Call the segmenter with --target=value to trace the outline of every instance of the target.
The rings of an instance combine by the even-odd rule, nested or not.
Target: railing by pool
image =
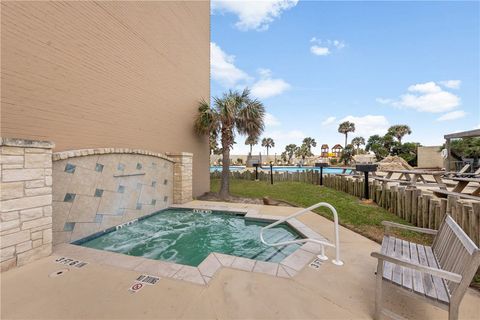
[[[261,242],[268,246],[281,246],[293,244],[305,243],[309,242],[319,244],[321,248],[321,254],[317,257],[322,260],[328,260],[328,258],[325,254],[325,246],[331,247],[335,248],[335,259],[331,262],[339,266],[344,264],[340,257],[339,237],[338,224],[338,215],[336,210],[333,206],[328,203],[324,202],[320,202],[310,207],[301,210],[287,217],[277,221],[267,226],[262,228],[260,232],[260,238]],[[266,242],[263,236],[264,231],[280,224],[309,212],[320,207],[325,207],[329,209],[333,213],[334,219],[334,231],[335,243],[333,244],[327,241],[317,239],[309,238],[274,243],[270,243]]]

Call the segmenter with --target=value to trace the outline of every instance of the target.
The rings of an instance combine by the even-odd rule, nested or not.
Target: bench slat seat
[[[393,312],[383,309],[383,297],[382,292],[384,285],[396,288],[401,292],[418,297],[439,307],[449,311],[449,320],[454,320],[458,319],[459,306],[480,264],[480,250],[455,221],[447,214],[438,230],[421,228],[384,221],[385,231],[380,253],[374,251],[371,255],[378,259],[376,282],[376,296],[375,319],[380,319],[383,314],[391,316]],[[435,235],[432,247],[403,240],[390,235],[390,228],[400,228]]]
[[[449,296],[446,285],[443,279],[420,272],[411,268],[404,267],[388,262],[384,262],[384,267],[383,278],[397,285],[421,295],[437,300],[442,303],[449,304]],[[412,261],[429,267],[440,268],[433,254],[431,247],[420,245],[390,236],[385,236],[382,242],[382,253],[394,257]]]

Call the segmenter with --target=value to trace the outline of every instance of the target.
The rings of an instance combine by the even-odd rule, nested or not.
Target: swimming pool
[[[279,262],[299,248],[298,244],[279,247],[270,247],[262,244],[259,238],[260,229],[270,223],[257,221],[243,217],[243,213],[237,213],[217,211],[198,212],[192,209],[169,208],[142,219],[137,222],[110,232],[91,238],[74,242],[82,246],[152,259],[169,261],[192,266],[198,266],[210,253],[215,252],[264,261]],[[292,240],[302,238],[298,233],[287,225],[282,224],[265,232],[267,241],[274,242]]]
[[[273,169],[274,172],[301,172],[309,170],[315,170],[319,171],[321,169],[311,166],[298,167],[296,166],[274,166]],[[323,174],[338,174],[343,173],[343,169],[339,168],[331,167],[323,168]],[[247,168],[244,166],[230,166],[230,171],[237,171],[244,170]],[[210,172],[221,171],[223,167],[219,166],[210,166]],[[265,165],[261,170],[259,167],[259,171],[264,170],[269,171],[270,169],[268,165]],[[345,173],[349,173],[351,171],[347,169]]]

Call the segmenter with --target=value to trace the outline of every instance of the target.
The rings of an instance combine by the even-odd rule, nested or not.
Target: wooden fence
[[[447,211],[476,244],[480,246],[480,202],[476,201],[460,199],[451,195],[447,199],[435,197],[433,194],[414,187],[398,186],[386,186],[374,180],[369,182],[369,197],[380,206],[418,227],[437,229]],[[362,178],[357,176],[350,176],[329,174],[322,177],[324,186],[338,190],[360,198],[364,198],[364,182]],[[320,180],[319,173],[314,171],[297,172],[274,172],[274,182],[293,181],[318,184]],[[255,172],[246,171],[242,172],[231,172],[230,177],[237,179],[255,180]],[[262,171],[259,175],[259,180],[270,181],[270,174]],[[220,178],[221,172],[215,172],[211,174],[211,178]]]
[[[426,192],[415,187],[399,186],[389,186],[383,185],[374,180],[369,182],[369,188],[370,198],[380,206],[418,227],[438,229],[447,211],[476,244],[480,246],[480,202],[476,201],[461,199],[455,196],[448,196],[448,198],[439,198],[435,196],[430,192]],[[363,197],[364,184],[363,179],[356,177],[347,177],[343,176],[327,175],[324,179],[324,185],[333,189],[345,192],[358,197]]]
[[[274,172],[273,176],[275,182],[279,182],[292,181],[309,183],[314,184],[319,184],[319,172],[312,170],[307,171],[289,172]],[[247,170],[245,171],[230,171],[230,177],[238,179],[251,180],[255,180],[255,172]],[[259,171],[258,176],[259,180],[264,181],[270,181],[270,173],[262,170],[263,171]],[[221,171],[215,171],[211,173],[211,179],[219,179],[221,176]],[[324,173],[324,178],[326,176]]]

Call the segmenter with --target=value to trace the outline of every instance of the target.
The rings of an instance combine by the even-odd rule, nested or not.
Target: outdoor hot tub
[[[299,248],[299,243],[276,247],[268,246],[261,242],[259,236],[261,228],[271,223],[245,217],[245,213],[238,212],[176,208],[169,208],[155,213],[123,226],[119,226],[74,242],[74,244],[95,249],[103,250],[151,259],[167,261],[190,266],[197,266],[210,254],[214,252],[261,261],[280,262]],[[303,238],[298,232],[286,224],[281,224],[265,232],[265,237],[270,242],[281,242]]]

